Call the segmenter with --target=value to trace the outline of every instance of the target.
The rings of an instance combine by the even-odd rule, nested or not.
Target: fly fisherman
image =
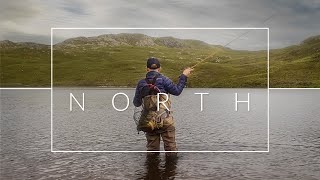
[[[146,78],[139,81],[136,89],[135,96],[133,102],[136,107],[138,107],[142,105],[143,109],[137,127],[137,131],[143,131],[146,133],[147,145],[147,151],[160,151],[160,135],[163,141],[165,151],[177,151],[175,139],[175,124],[173,119],[172,114],[168,109],[171,110],[171,105],[170,94],[177,96],[179,96],[183,90],[187,82],[187,78],[190,74],[193,69],[187,67],[180,76],[178,84],[174,84],[172,80],[165,76],[160,73],[160,63],[158,59],[152,57],[147,60],[147,71]],[[163,103],[158,104],[158,100]]]

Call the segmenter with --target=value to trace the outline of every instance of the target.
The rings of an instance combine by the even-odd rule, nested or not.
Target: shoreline
[[[122,86],[118,87],[120,86],[56,86],[58,87],[53,87],[52,89],[135,89],[135,87]],[[231,87],[233,88],[225,87],[186,87],[183,89],[268,89],[268,87],[263,88],[259,87]],[[22,86],[18,87],[0,87],[0,89],[45,89],[49,90],[51,89],[51,87],[44,86],[46,87],[42,87],[34,86],[36,87],[26,86]]]

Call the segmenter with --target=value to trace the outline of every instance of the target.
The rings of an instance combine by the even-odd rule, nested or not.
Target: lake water
[[[186,179],[319,179],[320,160],[320,90],[270,90],[270,152],[212,153],[178,153],[178,158],[166,158],[164,153],[157,157],[147,157],[145,153],[126,152],[98,153],[52,153],[50,141],[50,90],[1,90],[1,179],[65,179],[69,178],[84,179],[151,179],[165,179],[169,178]],[[180,97],[173,97],[173,114],[176,121],[178,150],[183,151],[266,151],[268,147],[267,90],[263,89],[186,89]],[[136,151],[145,150],[145,138],[143,133],[138,134],[132,117],[133,107],[131,103],[134,91],[129,89],[54,89],[53,98],[53,149],[61,151]],[[112,97],[116,92],[124,92],[130,97],[130,105],[127,111],[121,112],[114,111],[111,103]],[[81,111],[80,107],[74,104],[72,113],[69,109],[69,93],[73,93],[77,99],[81,100],[82,93],[85,93],[85,112]],[[238,112],[234,110],[234,93],[239,93],[239,100],[246,100],[248,91],[250,95],[250,112],[247,111],[247,104],[240,102]],[[200,95],[194,95],[195,92],[206,92],[211,94],[204,96],[204,109],[200,112]],[[126,104],[124,96],[118,96],[115,101],[115,105],[119,108],[124,108]]]

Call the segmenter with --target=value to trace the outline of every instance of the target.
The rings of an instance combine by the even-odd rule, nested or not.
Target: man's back
[[[162,138],[164,145],[164,149],[167,151],[176,151],[175,132],[175,125],[173,117],[170,111],[166,108],[162,107],[158,104],[157,108],[154,108],[157,101],[162,101],[162,103],[167,103],[167,105],[171,105],[169,97],[164,102],[160,99],[164,94],[157,94],[159,93],[163,93],[175,95],[177,96],[181,94],[186,84],[187,80],[187,76],[191,73],[192,69],[190,68],[185,69],[179,78],[179,82],[175,84],[167,77],[163,76],[160,72],[161,69],[159,60],[152,57],[147,60],[147,71],[146,78],[139,81],[136,89],[135,96],[133,102],[136,107],[143,105],[143,109],[137,125],[137,129],[146,132],[147,146],[148,151],[160,151],[160,139]]]
[[[165,93],[175,95],[177,96],[180,95],[184,88],[186,84],[187,80],[187,75],[186,77],[183,73],[179,78],[179,80],[178,84],[174,84],[172,80],[156,71],[150,71],[146,74],[146,78],[139,81],[137,86],[135,96],[133,102],[136,107],[140,106],[142,102],[143,95],[141,94],[142,90],[142,88],[148,85],[148,84],[147,80],[152,81],[156,75],[157,76],[158,76],[155,81],[155,83],[154,85],[158,88],[161,93]]]

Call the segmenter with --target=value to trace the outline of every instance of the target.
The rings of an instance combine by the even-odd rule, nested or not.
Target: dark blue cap
[[[150,57],[147,61],[147,68],[153,69],[157,69],[160,68],[160,63],[158,59],[153,57]]]

